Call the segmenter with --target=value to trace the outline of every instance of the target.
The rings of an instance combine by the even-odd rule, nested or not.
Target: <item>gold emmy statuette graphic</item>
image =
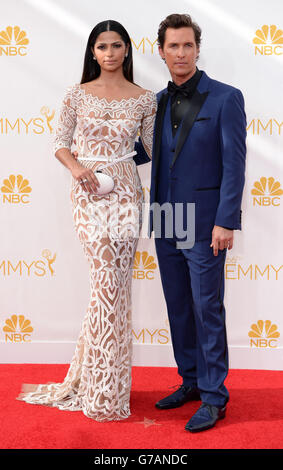
[[[142,189],[144,198],[145,200],[148,196],[149,197],[150,192],[150,188],[147,186],[143,186]]]
[[[271,54],[279,55],[283,55],[283,49],[281,45],[283,45],[283,30],[279,29],[274,25],[264,25],[255,32],[255,36],[253,39],[253,44],[255,44],[255,54],[259,53],[261,55],[273,55]]]
[[[50,121],[54,118],[55,112],[55,110],[53,110],[51,114],[49,114],[50,112],[48,107],[47,106],[43,106],[40,111],[42,115],[44,115],[46,119],[47,124],[50,132],[51,133],[53,132],[53,128],[50,124]]]
[[[157,266],[155,262],[154,263],[154,258],[153,256],[149,256],[147,251],[139,252],[138,250],[135,255],[134,265],[133,268],[134,272],[133,277],[135,279],[145,279],[152,280],[154,277],[154,270],[155,270]]]
[[[281,185],[279,181],[275,181],[274,177],[265,178],[267,177],[261,177],[260,180],[254,183],[254,187],[251,191],[251,194],[255,196],[260,196],[259,198],[254,197],[253,201],[253,205],[268,206],[272,205],[275,206],[280,206],[280,198],[283,194],[283,190],[281,189]]]
[[[3,194],[3,202],[18,203],[22,202],[23,203],[28,203],[29,201],[28,195],[32,190],[29,183],[28,179],[24,179],[22,175],[14,175],[12,174],[8,176],[10,177],[3,180],[3,186],[1,187],[1,191]]]
[[[56,258],[56,252],[53,257],[52,259],[51,256],[51,251],[47,249],[46,249],[42,251],[42,256],[47,259],[48,265],[50,271],[52,276],[54,275],[54,271],[52,267],[52,265],[54,262]]]
[[[13,315],[5,321],[5,325],[2,330],[6,333],[5,338],[6,343],[9,341],[14,343],[17,342],[29,342],[32,340],[30,339],[31,335],[29,333],[33,332],[33,328],[31,325],[31,320],[25,319],[24,315]]]
[[[250,342],[250,346],[254,346],[262,348],[277,348],[277,340],[280,336],[277,325],[273,324],[270,320],[262,321],[264,320],[258,320],[257,324],[251,324],[251,329],[248,334],[251,339]]]

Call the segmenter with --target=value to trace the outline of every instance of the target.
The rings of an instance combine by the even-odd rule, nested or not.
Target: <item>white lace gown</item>
[[[62,383],[35,384],[24,384],[18,399],[30,403],[51,406],[64,410],[76,411],[80,410],[88,417],[98,421],[120,420],[130,416],[131,364],[132,350],[131,299],[132,267],[142,221],[141,217],[143,193],[135,162],[130,158],[102,171],[111,175],[115,183],[114,191],[104,196],[98,196],[84,191],[74,178],[71,178],[71,198],[75,228],[89,262],[91,295],[86,314],[84,318],[74,354],[66,376]],[[55,152],[61,148],[70,148],[76,130],[76,144],[79,156],[103,158],[105,162],[81,161],[84,166],[97,170],[104,164],[133,151],[135,140],[139,131],[146,150],[151,155],[154,122],[157,105],[155,94],[151,91],[143,90],[139,97],[112,101],[100,99],[84,90],[81,85],[77,84],[68,88],[62,104],[55,136]]]

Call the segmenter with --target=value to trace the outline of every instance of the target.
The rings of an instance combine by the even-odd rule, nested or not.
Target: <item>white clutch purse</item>
[[[108,163],[102,166],[99,171],[93,172],[98,180],[100,185],[97,189],[95,194],[100,195],[104,195],[109,193],[113,190],[115,185],[114,181],[112,177],[106,174],[101,171],[102,170],[109,167],[114,165],[117,163],[130,158],[137,154],[136,150],[131,152]],[[78,157],[78,161],[96,161],[94,162],[101,161],[96,157],[90,156],[88,157]]]
[[[98,195],[104,195],[110,193],[114,188],[114,184],[115,186],[114,180],[110,176],[103,173],[99,171],[95,172],[95,174],[96,177],[99,182],[100,186],[97,188],[96,193]]]

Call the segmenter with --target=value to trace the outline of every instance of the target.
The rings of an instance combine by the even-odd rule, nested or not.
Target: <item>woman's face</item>
[[[95,44],[93,50],[93,54],[96,58],[96,59],[102,70],[109,71],[114,71],[121,67],[124,61],[126,53],[128,53],[129,45],[126,46],[120,35],[116,32],[112,31],[107,31],[102,33],[98,36]]]

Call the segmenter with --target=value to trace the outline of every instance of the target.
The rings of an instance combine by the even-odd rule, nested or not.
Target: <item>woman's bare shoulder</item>
[[[132,95],[134,98],[138,98],[141,96],[146,95],[150,96],[151,94],[153,98],[155,95],[155,93],[151,90],[147,89],[135,84],[133,84],[132,89]]]

